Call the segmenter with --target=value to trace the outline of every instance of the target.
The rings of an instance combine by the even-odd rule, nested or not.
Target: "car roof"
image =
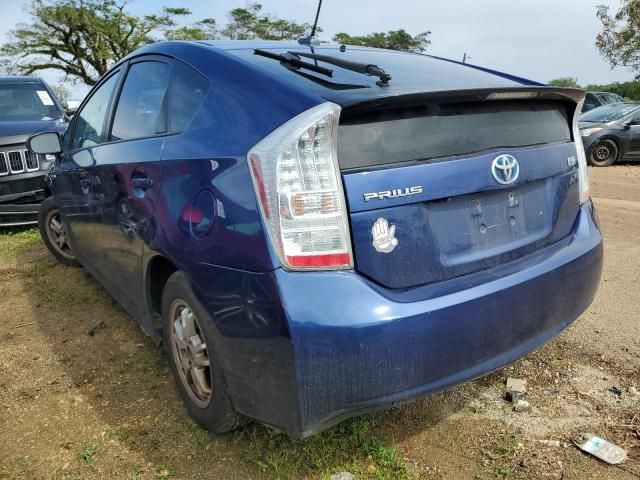
[[[376,64],[391,74],[392,78],[396,75],[396,81],[407,82],[407,75],[417,68],[421,74],[426,70],[438,71],[438,76],[442,81],[453,80],[452,76],[463,75],[468,76],[470,81],[486,82],[489,77],[497,83],[506,83],[518,85],[545,85],[538,82],[491,69],[428,54],[359,46],[342,45],[325,43],[315,46],[304,45],[291,41],[235,40],[216,40],[201,42],[239,56],[246,60],[259,65],[265,65],[260,56],[253,55],[256,49],[269,50],[275,53],[284,53],[290,51],[328,55],[345,60]],[[439,83],[432,76],[422,77],[422,86],[428,88],[430,83],[436,89]],[[351,71],[353,77],[358,77],[362,80],[363,75]],[[341,68],[334,65],[327,65],[335,72]],[[268,63],[278,65],[277,61],[269,59]]]
[[[0,76],[0,84],[13,83],[42,83],[41,78],[36,76]]]

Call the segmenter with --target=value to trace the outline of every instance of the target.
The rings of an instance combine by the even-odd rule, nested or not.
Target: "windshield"
[[[61,117],[62,113],[58,108],[50,95],[41,83],[10,83],[8,84],[0,84],[0,121],[26,121],[49,120],[57,119]]]
[[[589,122],[609,122],[619,120],[639,109],[640,105],[630,104],[614,104],[610,105],[607,105],[596,108],[585,113],[580,117],[580,121]]]

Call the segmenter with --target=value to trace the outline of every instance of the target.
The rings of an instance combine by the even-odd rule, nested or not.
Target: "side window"
[[[131,65],[124,83],[116,109],[111,135],[111,140],[124,140],[147,137],[167,132],[166,104],[170,78],[169,64],[153,61],[144,61]]]
[[[173,75],[171,89],[169,114],[170,120],[170,132],[181,132],[187,127],[209,90],[209,81],[199,73],[187,65],[180,61],[176,60],[173,66]]]
[[[584,106],[590,109],[597,107],[599,104],[594,95],[590,93],[587,93]]]
[[[71,142],[71,149],[85,148],[97,145],[101,143],[105,140],[102,135],[111,98],[117,85],[121,72],[117,72],[102,84],[94,93],[84,106],[81,111],[76,114],[75,125],[73,135]]]

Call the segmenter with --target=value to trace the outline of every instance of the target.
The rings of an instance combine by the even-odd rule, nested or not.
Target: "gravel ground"
[[[294,441],[255,424],[223,437],[210,435],[191,422],[178,399],[166,360],[130,319],[84,271],[55,264],[45,251],[33,229],[0,236],[0,479],[136,479],[173,478],[198,479],[327,478],[334,473],[349,469],[359,478],[418,478],[487,479],[491,478],[640,479],[640,327],[640,165],[629,165],[590,170],[592,190],[604,231],[606,256],[603,280],[594,304],[576,323],[547,346],[496,373],[416,403],[350,421],[307,441]],[[593,432],[627,449],[630,458],[620,466],[610,466],[580,452],[570,441],[581,432]],[[506,377],[527,378],[530,410],[516,413],[503,398]],[[550,446],[546,440],[560,440],[560,446]]]

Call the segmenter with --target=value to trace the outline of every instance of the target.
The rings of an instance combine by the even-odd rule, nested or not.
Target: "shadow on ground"
[[[44,387],[33,387],[40,399],[67,405],[69,417],[65,436],[70,444],[58,439],[62,446],[82,457],[81,449],[101,451],[106,470],[141,478],[153,473],[156,477],[199,478],[207,471],[207,478],[317,478],[344,470],[380,478],[411,478],[416,473],[394,446],[420,431],[430,428],[446,417],[465,407],[469,399],[459,393],[438,395],[428,400],[351,420],[309,439],[298,441],[254,423],[228,435],[211,435],[192,422],[177,395],[167,358],[84,269],[61,266],[49,257],[37,241],[30,241],[16,249],[14,273],[23,286],[29,313],[50,356],[47,360],[59,366],[57,378]],[[75,461],[65,469],[76,474],[94,475],[101,456],[94,452],[90,462]],[[116,457],[113,462],[106,461],[112,444],[133,460],[128,467]],[[90,429],[99,425],[99,436],[79,443],[74,439],[85,427]],[[56,437],[55,430],[49,436]]]

